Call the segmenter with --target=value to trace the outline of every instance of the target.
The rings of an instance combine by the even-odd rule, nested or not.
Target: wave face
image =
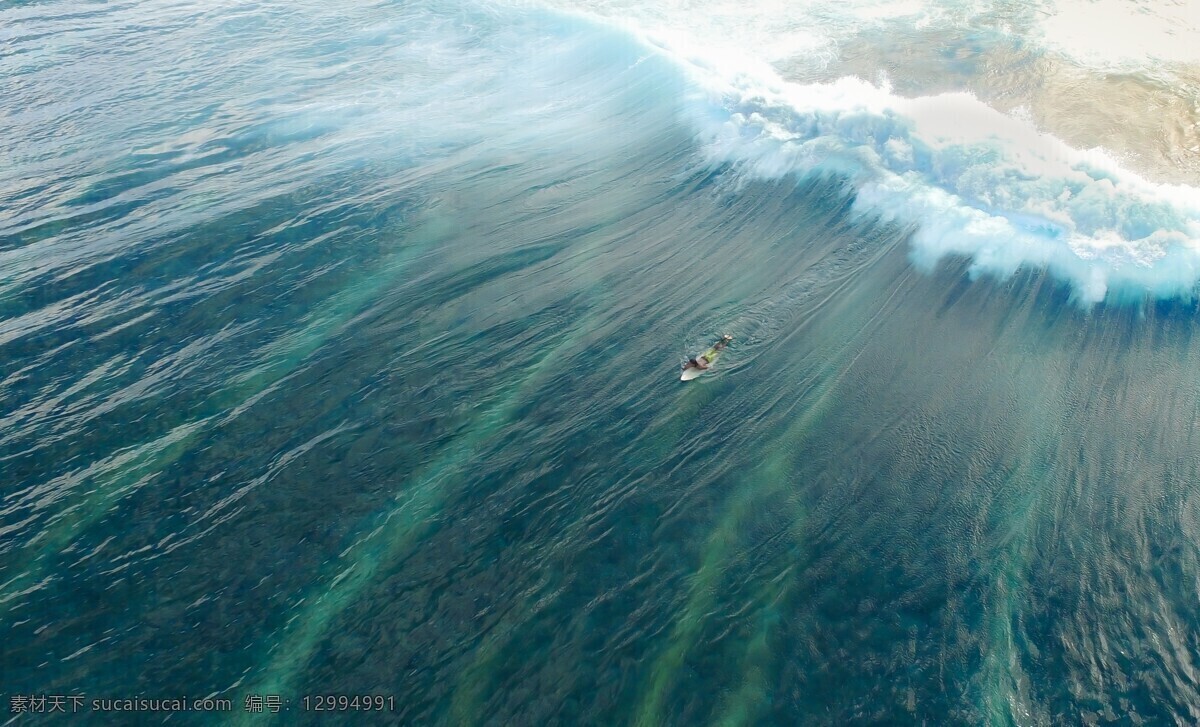
[[[858,210],[915,225],[914,255],[927,269],[952,253],[972,258],[975,269],[1007,278],[1023,266],[1047,268],[1072,284],[1083,303],[1101,302],[1112,291],[1139,300],[1148,294],[1158,297],[1193,296],[1200,267],[1200,189],[1181,185],[1154,184],[1124,169],[1101,151],[1079,152],[1024,121],[1003,115],[964,92],[905,100],[854,78],[828,85],[784,86],[769,96],[758,88],[739,88],[723,96],[731,118],[703,132],[712,156],[721,162],[745,162],[750,172],[767,178],[787,174],[832,174],[853,180]]]
[[[1062,29],[1076,5],[874,3],[560,3],[370,2],[79,3],[51,0],[0,8],[0,75],[13,80],[0,112],[0,600],[5,686],[14,694],[229,698],[242,722],[246,696],[275,694],[303,713],[303,694],[375,695],[373,718],[409,724],[728,724],[1193,722],[1200,712],[1198,596],[1200,353],[1197,307],[1196,68],[1186,45],[1082,46]],[[737,339],[710,374],[682,386],[678,366],[726,330]],[[1194,29],[1186,12],[1157,7],[1141,21]]]

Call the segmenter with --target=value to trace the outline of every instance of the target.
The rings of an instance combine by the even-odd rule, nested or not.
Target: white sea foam
[[[1058,0],[1042,11],[1039,25],[1043,42],[1051,49],[1082,64],[1112,70],[1129,70],[1150,67],[1160,63],[1200,65],[1200,3],[1189,0]]]
[[[1072,283],[1082,303],[1127,296],[1192,296],[1200,274],[1200,187],[1154,183],[1129,170],[1101,149],[1079,150],[1036,128],[1027,118],[1002,114],[965,92],[908,99],[854,77],[832,83],[803,85],[784,82],[767,64],[708,51],[677,36],[659,36],[649,41],[680,62],[702,91],[689,101],[687,112],[712,162],[734,163],[741,173],[761,178],[834,173],[850,179],[857,192],[855,211],[915,224],[913,259],[927,269],[947,255],[966,255],[973,259],[973,272],[1007,276],[1023,266],[1045,267]]]

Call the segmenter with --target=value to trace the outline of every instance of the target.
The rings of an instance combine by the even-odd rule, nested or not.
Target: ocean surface
[[[64,715],[14,712],[32,697],[85,696],[76,720],[140,724],[379,723],[415,725],[1196,724],[1200,718],[1200,6],[1190,0],[1018,2],[638,0],[271,2],[248,0],[46,0],[0,3],[0,687],[4,724],[59,723]],[[92,699],[229,699],[229,709],[116,715]],[[736,341],[703,378],[681,384],[679,365],[727,331]],[[384,697],[367,712],[336,697]]]

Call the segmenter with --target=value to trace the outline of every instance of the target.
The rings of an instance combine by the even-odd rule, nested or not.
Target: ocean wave
[[[948,255],[970,256],[975,274],[1009,275],[1023,266],[1046,268],[1072,284],[1081,303],[1155,297],[1193,297],[1200,274],[1200,192],[1196,186],[1162,183],[1146,177],[1146,164],[1135,169],[1138,139],[1113,149],[1084,148],[1096,127],[1067,123],[1068,129],[1046,129],[1046,99],[1036,99],[1036,113],[1002,112],[988,105],[1007,98],[1005,93],[954,92],[908,97],[893,92],[882,74],[873,83],[849,76],[827,83],[841,44],[865,31],[881,32],[898,25],[935,28],[975,27],[972,18],[986,19],[976,40],[984,46],[1007,34],[1029,64],[1046,55],[1083,68],[1110,68],[1076,46],[1059,22],[1079,9],[1068,1],[1031,7],[1000,2],[971,7],[949,3],[910,2],[887,8],[874,2],[816,3],[799,9],[775,5],[739,15],[718,0],[693,13],[673,4],[654,10],[618,0],[585,3],[613,29],[627,31],[677,64],[692,84],[684,109],[711,162],[733,163],[758,178],[779,178],[785,175],[836,174],[852,180],[859,211],[915,225],[913,258],[927,268]],[[1160,78],[1163,63],[1190,62],[1194,50],[1186,44],[1130,42],[1113,62],[1143,78]],[[1160,8],[1155,14],[1136,13],[1153,37],[1181,38],[1189,27],[1185,9]],[[1107,4],[1098,21],[1118,17]],[[1144,148],[1147,160],[1164,150]]]
[[[1007,277],[1026,265],[1046,269],[1071,283],[1080,303],[1194,295],[1200,274],[1200,187],[1155,183],[1126,168],[1102,149],[1077,150],[1023,118],[998,112],[965,91],[905,99],[888,88],[850,77],[826,84],[786,83],[767,64],[723,54],[715,56],[679,37],[647,37],[647,41],[675,60],[695,85],[683,108],[710,163],[734,165],[738,173],[759,179],[835,174],[852,184],[856,212],[913,225],[913,260],[927,270],[949,254],[971,258],[973,273]]]

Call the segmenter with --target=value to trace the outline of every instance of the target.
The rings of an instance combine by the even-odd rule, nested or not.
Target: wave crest
[[[726,58],[717,62],[659,40],[658,45],[679,60],[704,92],[692,98],[687,111],[711,163],[734,164],[740,173],[763,179],[789,175],[836,174],[851,180],[856,192],[855,211],[915,225],[913,259],[927,269],[949,254],[971,257],[973,273],[1007,277],[1023,266],[1045,267],[1071,283],[1082,304],[1145,297],[1194,296],[1200,273],[1200,188],[1152,182],[1125,168],[1103,149],[1079,150],[1038,129],[1029,120],[996,111],[965,91],[910,99],[893,94],[886,83],[875,85],[854,77],[827,84],[795,84],[782,81],[768,65],[737,65]]]

